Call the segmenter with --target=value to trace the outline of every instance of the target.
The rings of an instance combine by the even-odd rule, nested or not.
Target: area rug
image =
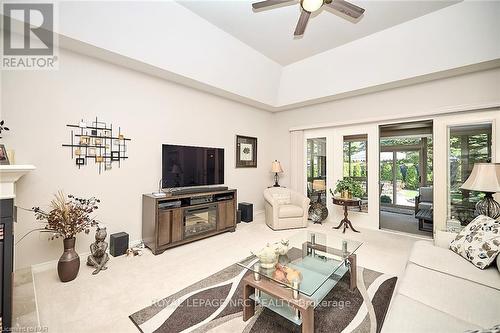
[[[237,264],[233,264],[217,273],[155,303],[129,316],[138,329],[143,333],[207,332],[222,327],[230,321],[238,320],[240,329],[236,330],[232,327],[231,332],[252,333],[272,333],[301,332],[301,327],[296,325],[268,309],[257,306],[255,316],[242,325],[242,289],[241,280],[248,272]],[[315,332],[366,332],[375,333],[380,332],[398,278],[358,266],[357,287],[354,291],[349,291],[349,272],[344,276],[314,311],[315,319]],[[249,263],[256,261],[255,257],[250,257],[240,262]]]

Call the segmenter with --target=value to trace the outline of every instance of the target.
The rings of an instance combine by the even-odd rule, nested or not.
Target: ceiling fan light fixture
[[[301,0],[301,5],[304,10],[311,13],[316,11],[322,7],[324,0]]]

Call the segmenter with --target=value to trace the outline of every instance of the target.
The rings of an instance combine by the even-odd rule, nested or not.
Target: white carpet
[[[130,258],[125,257],[111,258],[108,269],[95,276],[91,275],[92,269],[82,264],[79,275],[75,280],[64,284],[58,281],[56,268],[35,274],[35,285],[39,309],[41,326],[47,326],[50,332],[138,332],[136,328],[127,316],[155,302],[157,297],[172,294],[216,272],[249,255],[249,250],[265,246],[269,242],[274,242],[294,234],[297,230],[273,231],[265,225],[263,213],[255,217],[255,222],[238,224],[237,231],[216,236],[168,250],[162,254],[155,256],[146,250],[143,256]],[[358,264],[369,269],[398,276],[403,272],[410,249],[416,238],[373,230],[360,229],[361,233],[355,233],[348,231],[343,236],[341,231],[332,229],[334,223],[328,222],[322,225],[310,225],[309,229],[319,232],[338,235],[365,242],[358,251]],[[232,324],[225,327],[230,333]],[[222,332],[223,327],[219,327],[216,332]]]

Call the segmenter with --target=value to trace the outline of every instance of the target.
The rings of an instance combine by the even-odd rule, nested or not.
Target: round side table
[[[335,197],[335,195],[332,199],[333,204],[341,206],[345,207],[344,208],[344,217],[338,226],[332,228],[336,229],[340,229],[343,225],[343,232],[344,234],[346,229],[350,228],[355,232],[359,232],[353,227],[351,222],[348,218],[348,207],[352,207],[359,206],[361,201],[359,198],[345,199],[347,198]]]

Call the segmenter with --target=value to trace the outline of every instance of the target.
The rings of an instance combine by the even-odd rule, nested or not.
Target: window
[[[367,152],[367,135],[356,135],[352,136],[344,136],[343,153],[343,178],[351,178],[359,183],[361,190],[359,193],[353,193],[354,196],[362,199],[360,211],[367,212],[368,210],[368,172],[367,167],[368,163]]]
[[[492,124],[477,124],[475,125],[458,126],[449,128],[449,155],[448,159],[449,169],[449,189],[448,212],[448,220],[453,220],[458,222],[463,226],[468,224],[474,217],[475,204],[485,195],[483,193],[463,190],[459,187],[466,181],[470,174],[475,163],[484,162],[491,162],[492,154]]]
[[[320,202],[326,206],[326,137],[322,138],[317,138],[307,139],[307,193],[312,202]]]

